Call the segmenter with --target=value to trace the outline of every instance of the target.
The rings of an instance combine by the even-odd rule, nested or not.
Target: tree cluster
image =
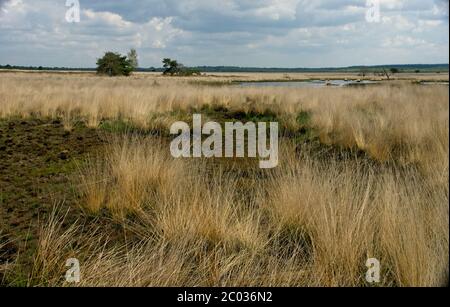
[[[106,52],[103,57],[99,58],[97,61],[97,66],[96,70],[98,74],[112,76],[129,76],[134,71],[138,70],[138,56],[135,49],[131,49],[129,53],[125,56],[114,52]],[[186,76],[201,75],[201,72],[197,69],[185,67],[184,65],[175,60],[166,57],[163,61],[163,74],[173,76]]]

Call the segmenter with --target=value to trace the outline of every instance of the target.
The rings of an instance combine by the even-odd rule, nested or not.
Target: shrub
[[[163,73],[165,75],[169,75],[174,76],[172,75],[181,76],[187,76],[200,75],[201,73],[198,69],[190,68],[185,67],[183,64],[179,63],[175,60],[173,60],[169,58],[165,58],[164,60],[163,58],[163,66],[165,69]]]
[[[391,68],[390,71],[392,74],[395,74],[400,72],[398,68]]]

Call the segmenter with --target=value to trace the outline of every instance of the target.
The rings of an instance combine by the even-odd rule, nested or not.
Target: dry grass
[[[235,81],[246,81],[250,82],[269,81],[290,81],[313,80],[365,80],[386,81],[386,77],[370,73],[363,78],[358,72],[323,72],[301,73],[250,73],[238,72],[232,73],[216,72],[214,73],[204,73],[200,76],[177,77],[177,80],[186,82],[199,81],[212,84],[220,82],[227,83]],[[0,71],[1,75],[9,76],[14,75],[37,76],[40,78],[45,78],[57,76],[62,77],[79,77],[98,78],[95,72],[75,71],[41,71],[7,70],[4,69]],[[389,76],[391,80],[403,80],[433,82],[449,82],[449,72],[433,73],[425,73],[400,73]],[[168,76],[164,76],[159,72],[138,72],[133,74],[132,79],[144,79],[154,81],[168,80],[172,81],[173,77]]]
[[[69,125],[81,120],[94,127],[106,119],[126,119],[141,128],[164,131],[174,121],[187,119],[193,111],[223,107],[229,112],[274,112],[286,136],[306,126],[314,131],[323,146],[330,144],[342,147],[323,156],[314,144],[302,143],[290,138],[282,138],[279,168],[267,171],[259,170],[255,161],[191,160],[173,160],[166,140],[153,137],[119,137],[113,140],[105,155],[90,160],[80,171],[82,207],[88,215],[106,215],[134,234],[134,240],[122,244],[109,244],[108,235],[100,229],[87,235],[78,230],[84,225],[74,225],[65,230],[56,215],[43,228],[30,285],[66,285],[62,279],[65,259],[75,256],[82,262],[82,286],[365,286],[366,259],[374,257],[382,263],[382,286],[442,286],[448,279],[449,214],[448,203],[448,87],[402,85],[345,89],[302,89],[211,87],[190,84],[183,80],[158,79],[158,86],[150,78],[120,79],[56,76],[43,78],[27,75],[13,75],[8,77],[0,76],[0,117],[21,116],[63,117]],[[366,151],[367,157],[354,156],[348,149]],[[308,112],[310,119],[298,120],[299,112]]]
[[[267,110],[275,114],[285,132],[297,131],[301,125],[296,118],[301,111],[311,112],[312,116],[310,126],[316,128],[323,143],[361,148],[378,160],[384,161],[395,159],[407,163],[437,164],[435,172],[440,168],[448,154],[448,88],[444,86],[414,86],[400,83],[381,87],[332,89],[328,88],[315,89],[269,88],[210,87],[190,84],[183,79],[153,78],[134,77],[136,79],[77,77],[51,75],[43,78],[33,74],[0,75],[0,91],[1,101],[0,118],[15,116],[23,117],[38,116],[64,119],[65,126],[70,129],[76,121],[84,121],[89,127],[97,127],[103,119],[124,119],[143,129],[167,132],[173,121],[188,120],[193,111],[201,112],[206,107],[210,109],[224,107],[230,112],[248,112],[263,113]]]
[[[112,185],[107,189],[113,197],[104,199],[100,206],[111,209],[111,216],[136,234],[138,239],[132,243],[99,250],[105,239],[84,238],[74,233],[66,235],[69,229],[56,236],[53,226],[46,226],[39,250],[40,262],[54,261],[53,269],[71,255],[82,259],[83,278],[80,286],[331,286],[365,286],[365,261],[372,257],[380,259],[382,266],[382,286],[442,286],[448,275],[448,186],[431,186],[414,168],[379,167],[356,159],[317,161],[307,153],[297,160],[291,144],[283,144],[283,165],[261,180],[258,175],[259,170],[247,169],[250,173],[247,178],[238,176],[241,169],[208,167],[209,161],[171,161],[163,147],[148,146],[145,140],[130,140],[125,138],[121,143],[113,143],[113,149],[132,154],[128,161],[129,176],[134,176],[131,184],[148,186],[137,194],[126,183],[111,177]],[[103,195],[103,186],[94,185],[116,165],[108,162],[102,172],[94,168],[86,169],[84,173],[91,188],[85,191],[86,201],[81,204],[90,210],[98,210],[98,203],[93,209],[88,199],[97,199],[96,193]],[[170,171],[175,164],[180,175],[165,184],[155,184],[158,168],[163,167]],[[148,160],[161,161],[151,177],[143,167],[141,175],[132,171],[139,165],[148,165]],[[63,285],[62,280],[53,280],[57,274],[50,275],[38,266],[37,272],[51,285]],[[75,250],[64,251],[63,246],[73,246],[73,241],[98,242],[95,246],[81,246]],[[121,210],[117,216],[117,203],[120,198]],[[128,191],[116,198],[116,192]],[[124,218],[123,209],[128,213]]]

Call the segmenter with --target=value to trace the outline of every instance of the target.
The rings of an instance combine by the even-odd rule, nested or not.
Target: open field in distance
[[[202,76],[190,77],[175,77],[180,81],[201,81],[209,83],[223,82],[224,83],[236,82],[273,81],[288,81],[325,80],[363,80],[386,81],[386,77],[377,75],[370,73],[363,77],[358,73],[329,73],[325,72],[321,73],[230,73],[216,72],[214,73],[203,73]],[[390,76],[391,80],[433,82],[449,82],[449,72],[442,72],[440,73],[398,73]],[[15,75],[24,74],[35,74],[43,76],[68,75],[83,77],[97,77],[96,72],[70,71],[29,71],[11,70],[1,69],[0,74],[4,75],[11,74]],[[165,76],[158,72],[137,72],[133,74],[133,78],[138,79],[173,79],[173,77]]]

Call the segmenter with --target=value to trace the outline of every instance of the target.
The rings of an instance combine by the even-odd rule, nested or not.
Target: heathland
[[[449,212],[448,195],[449,128],[449,84],[418,84],[448,80],[448,74],[397,74],[392,80],[365,86],[311,88],[241,87],[233,81],[361,79],[355,74],[216,74],[188,78],[139,73],[127,78],[100,77],[90,73],[39,73],[9,72],[0,74],[0,281],[1,285],[51,286],[370,286],[365,279],[367,258],[377,258],[381,264],[381,286],[441,286],[448,281]],[[233,121],[278,122],[280,127],[279,167],[267,170],[258,168],[258,158],[174,159],[170,153],[170,125],[177,121],[192,122],[192,114],[202,114],[203,118],[222,123]],[[65,282],[66,260],[70,258],[80,259],[82,279],[78,285]]]

